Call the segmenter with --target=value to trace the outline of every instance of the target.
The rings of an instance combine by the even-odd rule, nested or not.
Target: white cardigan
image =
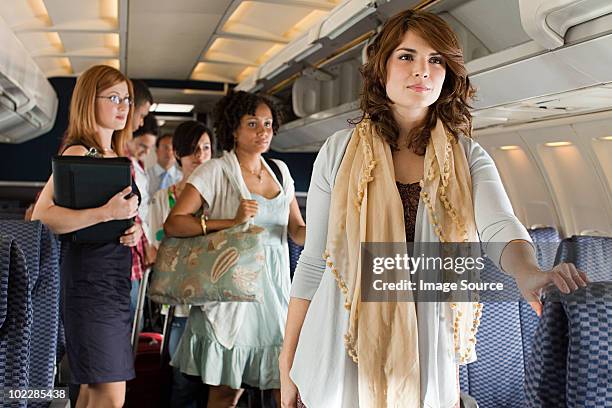
[[[358,408],[357,367],[345,351],[343,337],[346,332],[349,316],[343,305],[344,301],[333,275],[326,266],[322,256],[326,244],[330,202],[335,178],[351,135],[351,128],[338,132],[329,138],[321,149],[314,164],[307,204],[307,229],[305,246],[298,263],[292,284],[291,297],[311,300],[300,335],[290,376],[297,386],[304,404],[310,408]],[[505,243],[519,239],[531,242],[529,234],[515,216],[493,161],[483,148],[470,138],[461,137],[460,141],[466,152],[472,179],[476,224],[483,249],[495,264],[499,265],[503,245],[496,244],[487,248],[488,243]],[[434,302],[418,304],[417,311],[421,376],[421,406],[429,408],[453,408],[457,401],[457,364],[454,358],[452,336],[446,309]],[[438,238],[430,225],[424,203],[420,199],[416,218],[415,242],[439,242]]]

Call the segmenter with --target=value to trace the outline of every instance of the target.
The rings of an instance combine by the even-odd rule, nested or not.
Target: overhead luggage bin
[[[566,32],[572,27],[608,14],[612,13],[612,3],[608,0],[584,0],[580,1],[570,0],[519,0],[522,25],[525,30],[535,42],[547,49],[554,49],[564,45]]]
[[[0,54],[0,143],[21,143],[47,132],[51,129],[55,121],[58,103],[57,95],[41,70],[2,18],[0,18],[0,42],[4,51]]]
[[[365,34],[371,35],[384,19],[402,9],[417,6],[418,0],[403,1],[395,0],[352,0],[343,2],[332,10],[326,18],[312,27],[302,35],[291,42],[281,51],[261,66],[259,70],[252,74],[237,85],[236,90],[253,91],[261,90],[269,91],[272,87],[297,75],[306,68],[320,65],[325,60],[341,48],[354,41]]]
[[[314,26],[289,44],[276,54],[260,67],[259,74],[260,78],[268,80],[272,80],[279,73],[287,68],[290,64],[301,60],[322,48],[321,43],[316,43],[319,38],[319,34],[320,24]]]
[[[321,25],[320,38],[326,38],[333,40],[337,38],[347,31],[355,28],[357,22],[361,22],[367,17],[376,12],[376,2],[369,0],[357,0],[342,3],[331,12]]]
[[[326,138],[335,131],[347,127],[346,119],[359,117],[357,92],[352,100],[345,100],[336,76],[341,76],[346,85],[356,81],[356,89],[360,87],[358,70],[342,70],[342,65],[361,64],[363,50],[382,22],[400,10],[412,7],[436,13],[451,25],[461,44],[470,78],[477,90],[477,98],[474,102],[475,127],[502,126],[558,115],[597,110],[594,105],[574,106],[566,110],[561,105],[553,109],[533,108],[530,115],[514,115],[513,111],[532,101],[538,106],[549,97],[555,99],[558,94],[561,101],[572,100],[571,93],[591,88],[598,93],[601,86],[612,83],[612,72],[608,68],[612,62],[600,60],[612,46],[612,2],[601,0],[568,1],[564,0],[443,0],[429,3],[394,0],[374,1],[356,0],[342,3],[334,9],[326,19],[287,47],[292,59],[280,55],[262,66],[257,78],[250,78],[239,85],[240,89],[262,91],[270,93],[282,92],[286,98],[290,87],[293,110],[298,119],[282,126],[272,143],[272,148],[281,151],[317,151]],[[513,87],[499,87],[503,83],[512,83]],[[492,16],[486,21],[478,16]],[[548,40],[542,38],[543,33],[548,33]],[[509,115],[503,115],[505,107]]]

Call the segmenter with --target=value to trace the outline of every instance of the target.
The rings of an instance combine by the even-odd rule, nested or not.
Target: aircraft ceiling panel
[[[232,0],[182,0],[178,1],[158,0],[130,0],[130,4],[131,9],[133,7],[138,13],[143,12],[168,13],[198,13],[223,15],[230,4]]]
[[[213,37],[205,43],[201,57],[191,76],[193,80],[218,77],[219,64],[227,64],[224,78],[231,79],[231,82],[237,83],[245,79],[261,65],[280,52],[292,40],[299,37],[323,18],[341,2],[340,0],[272,0],[250,1],[234,0],[226,11]],[[242,70],[229,65],[242,65]],[[234,72],[234,76],[228,75]]]
[[[0,14],[5,21],[11,26],[16,26],[24,22],[36,19],[39,11],[32,7],[26,2],[16,1],[18,2],[0,1]]]
[[[62,52],[63,48],[61,43],[61,39],[59,38],[57,33],[41,32],[23,32],[18,34],[19,39],[32,56],[35,56],[43,52],[55,51],[56,52]]]
[[[113,67],[119,69],[119,60],[115,59],[111,59],[89,58],[75,57],[69,59],[72,67],[75,72],[82,72],[92,66],[100,64],[101,65],[108,65]]]
[[[130,77],[139,78],[152,78],[185,80],[189,78],[200,57],[202,50],[209,40],[230,4],[231,0],[204,1],[190,0],[182,1],[148,0],[131,0],[129,4],[129,15],[128,28],[129,34],[127,48],[127,73]]]
[[[245,69],[245,67],[241,65],[223,64],[200,62],[192,75],[192,79],[225,82],[233,82],[235,78],[239,76]]]
[[[245,0],[233,14],[223,27],[221,31],[228,31],[233,32],[247,27],[253,30],[261,31],[262,34],[269,34],[290,40],[300,33],[291,29],[304,18],[309,14],[309,10],[291,5],[259,3]],[[262,24],[262,22],[270,21],[271,16],[282,16],[282,18],[275,18],[273,24]],[[321,17],[327,13],[320,13]]]
[[[59,34],[65,51],[70,56],[84,56],[82,57],[93,56],[115,58],[119,58],[119,35],[114,33],[80,33],[64,32]]]
[[[39,67],[48,77],[57,76],[63,76],[72,74],[73,72],[70,60],[65,57],[45,57],[43,58],[35,58],[36,62]]]
[[[270,49],[274,47],[276,43],[265,41],[254,41],[225,38],[216,38],[211,45],[201,60],[224,62],[235,62],[245,64],[251,64],[258,65],[262,63],[261,59]]]
[[[188,79],[201,53],[202,48],[208,39],[213,33],[221,16],[213,14],[183,13],[163,13],[139,12],[129,14],[129,36],[127,54],[127,75],[136,78],[158,78],[183,80]]]
[[[109,59],[112,66],[120,67],[122,57],[120,48],[122,27],[119,17],[119,10],[126,0],[90,0],[85,2],[78,0],[30,0],[14,2],[0,2],[0,14],[8,23],[47,77],[79,74],[99,61],[105,61]],[[75,62],[73,58],[81,58]]]
[[[47,76],[76,75],[100,61],[108,61],[131,77],[147,79],[216,79],[225,82],[238,82],[278,52],[294,38],[298,37],[337,6],[342,0],[205,0],[182,0],[178,1],[156,0],[29,0],[25,1],[0,1],[0,15],[22,41]]]
[[[98,19],[107,22],[109,30],[118,29],[118,19],[117,0],[103,0],[93,1],[71,0],[44,0],[44,4],[48,12],[50,18],[54,25],[67,27],[79,25],[85,27]]]

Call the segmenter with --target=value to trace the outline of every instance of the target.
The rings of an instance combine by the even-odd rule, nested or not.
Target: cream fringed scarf
[[[402,203],[396,186],[392,156],[389,145],[381,138],[374,135],[369,120],[364,120],[356,128],[350,140],[336,177],[331,199],[329,227],[325,258],[333,272],[345,299],[345,307],[350,313],[348,331],[345,335],[345,346],[348,353],[358,365],[359,408],[420,407],[420,376],[416,311],[414,302],[361,302],[360,242],[406,242]],[[426,205],[430,222],[441,242],[477,242],[478,238],[474,219],[469,168],[462,144],[452,142],[452,137],[447,135],[442,124],[439,120],[426,150],[424,176],[421,186],[421,197]],[[456,360],[463,363],[471,354],[480,312],[480,304],[463,302],[446,304],[452,309]]]

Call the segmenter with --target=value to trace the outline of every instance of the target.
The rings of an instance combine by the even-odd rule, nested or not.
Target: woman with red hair
[[[62,306],[68,358],[73,382],[81,385],[76,407],[123,407],[125,395],[125,382],[135,377],[131,341],[130,295],[132,258],[130,248],[137,244],[143,231],[135,225],[127,230],[118,242],[95,244],[81,244],[65,241],[62,246],[61,278],[62,282]],[[69,124],[62,155],[108,157],[123,156],[125,143],[131,138],[131,124],[133,92],[130,81],[120,71],[108,66],[98,65],[87,70],[78,78],[71,101]],[[67,234],[103,222],[133,218],[137,215],[139,195],[134,183],[115,195],[102,207],[77,210],[56,206],[53,200],[54,192],[53,175],[43,189],[34,209],[33,218],[41,221],[57,234]],[[132,192],[137,193],[128,198]]]

